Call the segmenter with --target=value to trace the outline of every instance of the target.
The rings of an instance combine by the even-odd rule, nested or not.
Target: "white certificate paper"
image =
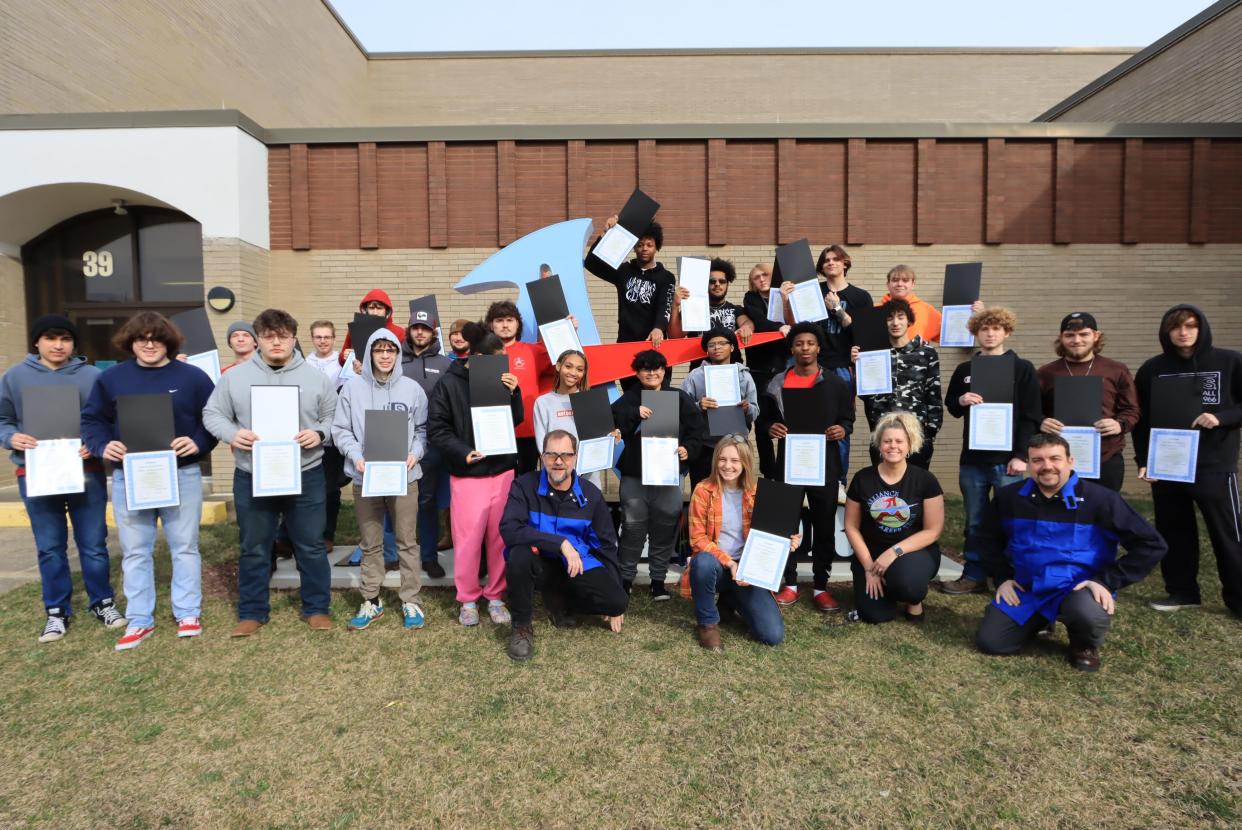
[[[857,394],[864,395],[890,394],[893,390],[892,381],[892,351],[887,349],[860,352],[856,365],[857,379]]]
[[[80,456],[81,440],[77,438],[40,439],[36,447],[25,451],[25,484],[27,497],[62,495],[84,492],[84,470]]]
[[[781,323],[785,323],[783,295],[776,288],[772,288],[769,292],[766,317],[769,321]]]
[[[298,386],[273,386],[257,385],[251,387],[251,430],[259,436],[259,440],[286,442],[293,441],[300,430],[299,406],[300,390]]]
[[[1013,405],[1009,403],[983,403],[974,405],[969,408],[969,426],[968,449],[987,451],[1012,451]]]
[[[1191,483],[1195,482],[1200,434],[1198,430],[1189,430],[1156,428],[1150,431],[1146,468],[1148,478],[1164,481]]]
[[[583,351],[580,341],[573,323],[566,318],[539,326],[539,331],[545,348],[550,359],[554,364],[567,351]]]
[[[711,365],[713,364],[703,364],[706,396],[713,399],[719,407],[740,405],[741,401],[740,380],[740,370],[738,364]]]
[[[217,350],[213,350],[188,356],[186,362],[197,367],[206,373],[215,385],[219,382],[220,372],[219,354]]]
[[[784,483],[793,485],[810,486],[824,486],[826,477],[826,436],[821,434],[788,434],[785,439],[785,460]]]
[[[737,580],[741,581],[772,591],[779,590],[791,544],[790,539],[762,531],[751,529],[747,536],[737,570]]]
[[[405,461],[377,461],[375,462],[366,462],[363,475],[362,496],[367,497],[398,496],[406,496],[408,491],[408,471]]]
[[[294,441],[261,440],[255,443],[252,450],[252,496],[259,497],[297,495],[301,493],[301,447]]]
[[[1068,426],[1063,428],[1060,434],[1069,444],[1070,454],[1074,460],[1073,469],[1081,479],[1096,479],[1100,478],[1101,456],[1101,435],[1094,427],[1080,426]]]
[[[576,470],[580,476],[612,468],[613,464],[615,441],[612,435],[608,435],[591,439],[581,440],[578,445]]]
[[[941,312],[942,316],[941,320],[940,345],[946,347],[964,347],[968,348],[974,345],[974,337],[967,328],[967,323],[972,314],[971,306],[966,305],[943,306]]]
[[[509,405],[486,407],[472,407],[471,412],[475,450],[486,456],[512,454],[518,453],[511,409]]]
[[[688,289],[690,297],[681,301],[680,312],[682,329],[688,331],[706,331],[710,329],[709,297],[708,288],[710,273],[710,260],[696,257],[682,257],[679,261],[679,286]]]
[[[179,492],[176,454],[171,450],[140,453],[127,453],[123,460],[123,474],[125,481],[126,507],[132,511],[175,506],[179,505]]]
[[[790,295],[789,299],[792,313],[796,322],[814,322],[825,319],[830,316],[817,280],[809,280],[799,284]]]
[[[638,240],[638,236],[616,223],[612,228],[605,233],[592,251],[599,258],[615,269],[620,267],[634,247]]]
[[[677,454],[678,439],[670,437],[645,437],[641,441],[643,472],[642,483],[646,485],[665,486],[680,486],[680,461]]]

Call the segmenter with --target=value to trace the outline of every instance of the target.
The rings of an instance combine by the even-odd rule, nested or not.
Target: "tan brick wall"
[[[1235,7],[1054,119],[1067,122],[1242,122],[1242,6]]]
[[[0,253],[0,295],[6,299],[0,306],[0,371],[21,362],[29,351],[25,338],[26,330],[26,314],[23,267],[20,261]],[[0,488],[14,484],[13,468],[7,458],[7,450],[0,459]]]
[[[1156,327],[1161,314],[1174,302],[1198,302],[1211,319],[1217,345],[1242,350],[1242,304],[1236,292],[1237,275],[1242,265],[1242,245],[1201,246],[1163,245],[985,246],[974,245],[888,246],[873,245],[853,247],[852,281],[881,297],[886,271],[900,261],[912,265],[920,275],[918,293],[938,305],[945,262],[984,261],[984,299],[990,303],[1010,305],[1019,315],[1019,325],[1011,346],[1038,366],[1053,358],[1051,346],[1060,318],[1070,310],[1093,310],[1109,338],[1106,353],[1135,369],[1158,349]],[[452,285],[496,249],[426,250],[274,252],[270,253],[270,303],[287,309],[305,326],[316,317],[330,317],[342,328],[352,316],[362,295],[373,286],[387,289],[400,309],[414,296],[437,293],[443,319],[480,317],[491,300],[512,297],[515,291],[495,291],[466,296],[452,291]],[[660,260],[672,265],[678,255],[725,256],[734,260],[742,279],[753,263],[770,259],[771,247],[731,246],[709,248],[666,246]],[[961,423],[949,418],[938,445],[933,469],[955,493]],[[588,275],[588,287],[597,323],[606,342],[615,336],[616,298],[611,286]],[[967,355],[966,350],[945,350],[941,357],[945,385],[957,363]],[[866,462],[862,438],[855,443],[851,470]],[[743,292],[740,282],[731,288],[731,300],[740,301]]]

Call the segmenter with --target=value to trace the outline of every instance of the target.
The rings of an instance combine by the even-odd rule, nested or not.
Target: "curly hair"
[[[812,334],[814,335],[821,350],[824,348],[823,333],[821,328],[818,324],[807,321],[802,321],[791,326],[786,336],[785,341],[787,349],[792,352],[794,341],[797,336],[801,334]]]
[[[980,329],[985,326],[1000,326],[1008,333],[1012,333],[1016,329],[1017,318],[1016,314],[1008,308],[1000,306],[994,306],[975,313],[971,316],[967,324],[968,331],[972,334],[977,334]]]
[[[497,318],[511,317],[516,319],[518,324],[516,339],[521,339],[524,323],[521,313],[516,304],[508,300],[494,302],[488,307],[484,322],[489,329]]]
[[[909,446],[909,454],[914,455],[920,451],[925,441],[922,426],[918,419],[914,414],[904,411],[892,411],[881,416],[877,422],[871,437],[871,445],[877,449],[880,447],[884,432],[894,429],[902,430],[906,436]]]
[[[118,350],[127,354],[132,354],[132,346],[136,340],[149,338],[161,343],[166,347],[169,356],[175,356],[180,350],[183,340],[183,336],[176,324],[160,313],[151,311],[144,311],[134,315],[124,323],[113,338],[113,344]]]
[[[731,284],[735,281],[737,276],[735,267],[731,261],[723,258],[716,257],[711,259],[709,270],[712,272],[719,272],[725,275],[727,283]]]
[[[885,320],[899,313],[904,315],[908,324],[912,325],[915,321],[915,314],[909,302],[900,298],[891,298],[883,304],[880,308]]]

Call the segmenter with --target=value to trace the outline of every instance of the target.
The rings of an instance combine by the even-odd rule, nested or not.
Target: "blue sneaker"
[[[405,629],[421,629],[425,624],[425,618],[422,608],[416,603],[408,602],[402,604],[403,624]]]
[[[362,630],[366,628],[375,620],[382,616],[384,612],[382,601],[377,597],[374,601],[368,600],[364,600],[361,604],[358,614],[348,622],[348,628],[355,630]]]

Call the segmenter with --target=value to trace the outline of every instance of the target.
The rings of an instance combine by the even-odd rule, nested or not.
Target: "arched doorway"
[[[130,316],[140,310],[153,310],[169,315],[203,305],[202,229],[198,222],[185,214],[166,208],[144,206],[118,207],[82,213],[60,222],[20,247],[25,283],[27,325],[43,313],[64,313],[76,322],[81,333],[80,352],[92,361],[124,359],[109,344],[114,331]]]

